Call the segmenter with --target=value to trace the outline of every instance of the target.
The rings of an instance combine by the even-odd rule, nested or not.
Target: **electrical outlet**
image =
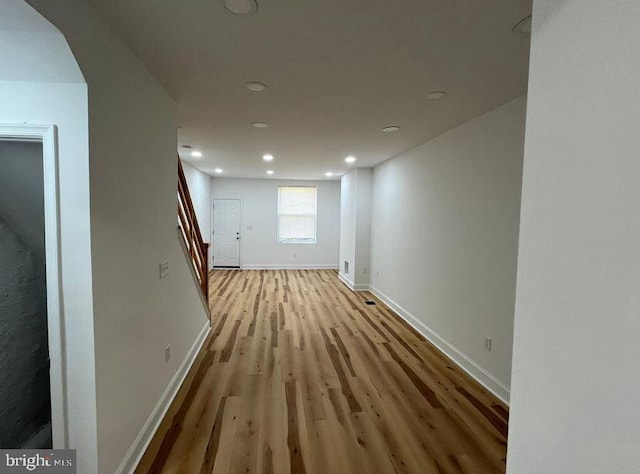
[[[169,274],[169,265],[168,261],[164,261],[159,264],[159,278],[162,279],[168,276]]]
[[[170,361],[171,357],[171,345],[167,345],[164,352],[165,352],[165,362],[167,363]]]
[[[487,351],[491,351],[492,345],[492,338],[490,337],[485,337],[484,340],[484,346]]]
[[[295,258],[297,258],[297,253],[294,253],[293,256]]]

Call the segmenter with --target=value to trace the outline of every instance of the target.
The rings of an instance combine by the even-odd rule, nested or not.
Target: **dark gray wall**
[[[12,448],[27,447],[40,448],[51,447],[49,367],[48,355],[45,270],[44,253],[44,207],[43,196],[42,151],[41,144],[0,142],[0,397],[0,448]]]
[[[44,198],[43,177],[42,144],[38,142],[22,142],[0,141],[0,216],[40,258],[44,259],[44,233],[43,229],[44,215]]]

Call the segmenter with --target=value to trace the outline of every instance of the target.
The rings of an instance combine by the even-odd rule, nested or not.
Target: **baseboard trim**
[[[241,265],[241,269],[246,270],[279,270],[302,269],[327,269],[338,270],[338,264],[248,264],[246,265]]]
[[[209,321],[207,322],[200,332],[180,366],[165,389],[147,420],[117,469],[115,474],[133,473],[145,452],[185,379],[211,329]]]
[[[362,291],[369,291],[371,285],[367,284],[359,284],[357,285],[352,282],[346,275],[341,272],[339,272],[338,276],[341,281],[350,289],[357,292]]]
[[[377,297],[440,350],[468,374],[484,387],[492,393],[508,406],[510,397],[510,389],[461,351],[423,323],[388,296],[383,293],[372,286],[369,286],[369,291]]]

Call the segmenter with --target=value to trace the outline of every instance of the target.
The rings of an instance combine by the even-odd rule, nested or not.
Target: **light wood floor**
[[[400,473],[497,473],[505,471],[508,409],[369,293],[353,293],[342,284],[332,270],[253,271],[219,271],[213,272],[210,281],[210,303],[213,331],[136,472],[191,473],[315,473],[319,474]],[[376,305],[365,305],[365,300],[374,300]]]

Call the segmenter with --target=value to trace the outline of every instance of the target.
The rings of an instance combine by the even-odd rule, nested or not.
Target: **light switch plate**
[[[169,265],[168,261],[164,261],[159,264],[159,275],[160,279],[162,279],[169,275]]]

